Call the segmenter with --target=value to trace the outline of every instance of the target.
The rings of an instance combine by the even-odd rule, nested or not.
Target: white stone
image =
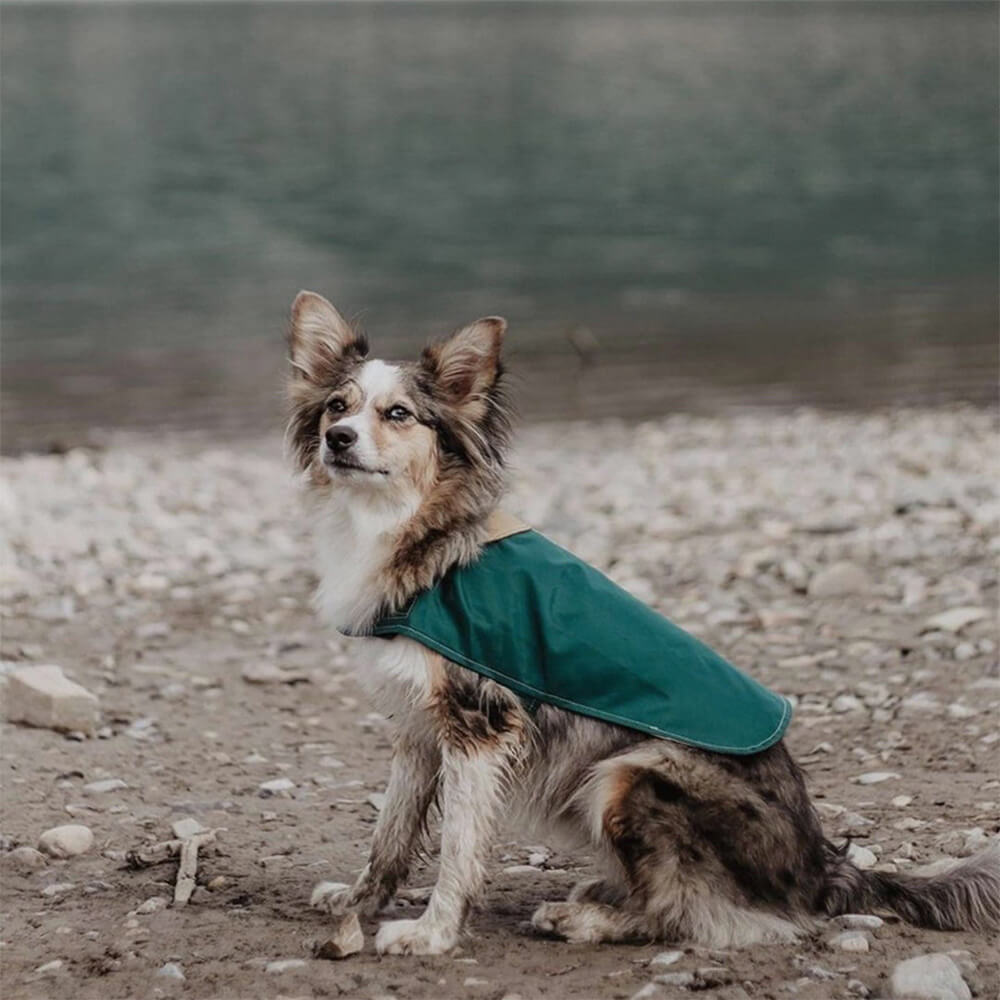
[[[925,621],[922,631],[941,631],[957,633],[972,623],[988,617],[990,613],[985,607],[965,606],[950,609],[930,617]]]
[[[61,667],[54,665],[41,665],[21,668],[10,675],[5,691],[6,715],[8,720],[60,731],[76,731],[92,735],[96,728],[99,706],[97,697],[65,676]]]
[[[336,923],[328,937],[317,944],[313,951],[316,958],[339,960],[361,952],[364,944],[364,938],[357,912],[350,912],[337,919]]]
[[[70,824],[52,828],[42,833],[39,839],[39,850],[55,858],[67,858],[85,853],[93,846],[94,838],[92,831],[86,826],[79,824]]]
[[[366,802],[380,812],[385,805],[386,799],[385,793],[372,793],[367,796]]]
[[[650,967],[661,966],[668,966],[674,964],[685,956],[683,951],[667,951],[656,954],[648,963]]]
[[[817,572],[810,581],[808,590],[809,596],[821,599],[869,593],[872,586],[869,576],[862,568],[853,563],[844,561],[836,563]]]
[[[186,978],[182,969],[177,963],[168,962],[159,968],[156,974],[159,977],[168,978],[183,982]]]
[[[301,959],[287,959],[271,961],[265,965],[265,972],[268,974],[279,974],[291,971],[299,970],[307,967],[308,961]]]
[[[648,983],[632,995],[631,1000],[651,1000],[665,996],[663,988],[656,983]]]
[[[41,890],[41,895],[47,897],[53,897],[64,893],[70,891],[76,887],[73,883],[54,883]]]
[[[60,971],[63,967],[64,962],[60,959],[56,959],[43,964],[35,969],[35,973],[39,975],[48,975]]]
[[[971,1000],[971,992],[958,966],[950,956],[941,952],[918,956],[898,963],[893,970],[890,981],[891,996],[900,1000]]]
[[[259,795],[262,797],[291,797],[291,791],[295,788],[295,784],[291,779],[285,778],[279,778],[264,782],[259,785]]]
[[[528,855],[528,864],[534,867],[542,868],[550,855],[546,852],[534,852]]]
[[[846,930],[829,939],[828,945],[833,949],[856,953],[866,953],[870,951],[870,944],[867,934],[862,930]]]
[[[147,899],[136,908],[135,912],[140,915],[147,915],[161,911],[168,905],[168,900],[162,896],[154,896]]]
[[[965,705],[959,702],[953,702],[948,707],[948,714],[951,718],[958,719],[966,719],[971,718],[978,714],[978,710],[974,707]]]
[[[889,780],[898,779],[902,776],[897,772],[881,771],[863,773],[856,779],[858,784],[865,785],[874,785]]]
[[[4,862],[25,871],[38,869],[46,867],[47,863],[45,856],[40,852],[28,846],[20,846],[2,855]]]
[[[184,817],[172,823],[171,829],[175,838],[182,840],[187,839],[205,831],[205,827],[200,822],[193,818],[189,817]]]
[[[840,714],[861,710],[864,706],[862,701],[853,694],[841,694],[834,699],[831,706],[834,712]]]
[[[101,794],[128,788],[127,784],[124,780],[116,778],[108,778],[89,783],[83,786],[83,792],[88,795]]]
[[[843,928],[849,930],[874,930],[883,926],[884,922],[882,918],[872,914],[842,914],[834,919],[834,923]]]
[[[864,870],[873,868],[877,862],[877,856],[870,850],[857,844],[852,842],[848,848],[847,857],[857,868]]]

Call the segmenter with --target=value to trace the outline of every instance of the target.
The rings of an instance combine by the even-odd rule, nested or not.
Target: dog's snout
[[[328,429],[325,434],[327,446],[334,452],[340,452],[345,450],[355,443],[358,439],[358,435],[356,431],[350,427],[346,426],[333,426]]]

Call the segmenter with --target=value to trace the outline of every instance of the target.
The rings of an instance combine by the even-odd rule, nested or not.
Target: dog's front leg
[[[439,749],[425,725],[421,729],[416,725],[400,733],[396,738],[384,804],[378,816],[367,863],[353,886],[345,888],[332,883],[320,883],[313,891],[312,904],[333,913],[341,913],[349,909],[357,909],[365,915],[372,915],[387,904],[408,872],[410,863],[425,825],[427,813],[436,794],[441,757]]]
[[[375,938],[378,953],[428,955],[445,953],[456,944],[469,907],[482,891],[487,861],[505,784],[504,779],[509,760],[507,748],[494,744],[490,746],[445,746],[442,755],[442,820],[439,876],[425,913],[419,919],[393,921],[382,924]]]

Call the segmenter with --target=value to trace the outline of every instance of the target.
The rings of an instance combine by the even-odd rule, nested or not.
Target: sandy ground
[[[831,926],[797,945],[723,954],[689,949],[669,968],[647,964],[668,945],[578,947],[532,937],[523,924],[541,900],[562,897],[589,866],[513,829],[497,845],[487,898],[458,953],[435,959],[377,958],[368,934],[364,953],[340,963],[310,958],[310,942],[323,935],[326,918],[306,905],[315,881],[351,879],[362,863],[389,764],[388,724],[364,704],[343,642],[320,631],[311,612],[308,546],[276,438],[235,449],[197,440],[148,438],[89,452],[5,461],[0,503],[3,516],[3,674],[32,663],[56,663],[101,698],[100,736],[81,741],[48,731],[3,723],[2,992],[5,998],[239,997],[480,998],[630,998],[662,974],[716,968],[692,981],[720,998],[883,996],[895,962],[931,952],[952,952],[975,996],[997,996],[998,945],[981,936],[917,930],[892,921],[871,933],[867,954],[830,947]],[[983,411],[957,410],[866,416],[782,415],[532,427],[521,434],[510,508],[596,564],[798,704],[788,743],[803,762],[830,836],[852,834],[871,864],[903,870],[977,850],[1000,830],[997,595],[1000,512],[995,424]],[[123,852],[170,836],[171,823],[186,816],[224,830],[218,852],[206,851],[190,905],[158,909],[151,897],[171,898],[175,863],[129,871]],[[11,848],[36,845],[41,831],[70,821],[88,825],[97,839],[89,853],[31,869]],[[954,631],[932,617],[955,607],[984,609],[985,616]],[[282,777],[294,783],[286,797],[262,797],[261,784]],[[687,996],[690,988],[659,983],[645,997]],[[108,777],[126,784],[103,793],[84,787]],[[434,864],[414,873],[413,886],[431,884]],[[181,967],[183,981],[159,973],[168,961]],[[883,782],[858,783],[871,772],[890,772]],[[305,960],[280,972],[269,962]],[[419,911],[398,901],[396,914]]]

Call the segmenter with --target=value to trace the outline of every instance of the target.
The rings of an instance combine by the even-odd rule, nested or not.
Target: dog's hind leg
[[[353,886],[327,888],[331,883],[320,883],[313,891],[312,905],[336,914],[355,908],[367,915],[372,915],[387,904],[400,883],[405,879],[425,826],[427,814],[436,794],[441,751],[430,735],[426,722],[415,719],[411,726],[400,731],[396,739],[384,805],[379,813],[367,863]]]
[[[591,902],[545,902],[535,910],[531,921],[534,928],[544,933],[551,934],[572,943],[596,943],[646,939],[650,937],[645,918],[641,913],[630,912],[610,905]]]

